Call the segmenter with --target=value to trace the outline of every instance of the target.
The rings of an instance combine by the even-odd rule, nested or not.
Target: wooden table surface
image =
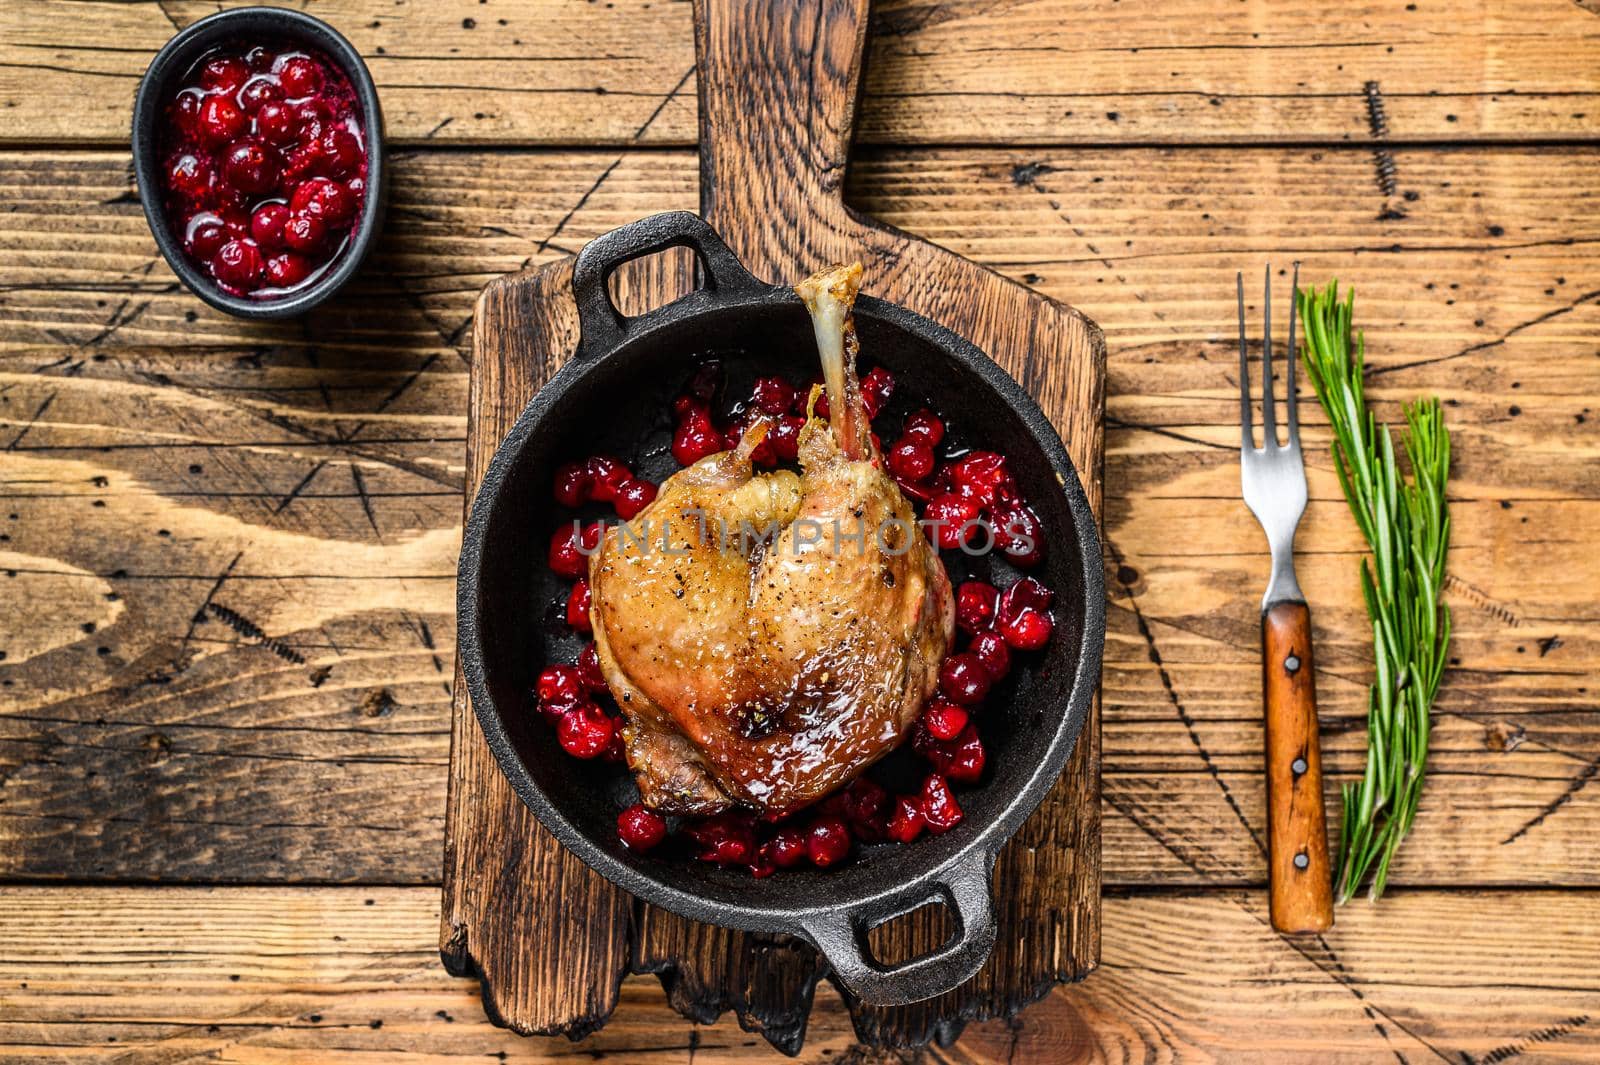
[[[1600,5],[1593,0],[1371,0],[1335,8],[1273,0],[903,0],[875,12],[850,200],[864,212],[945,245],[1084,309],[1109,341],[1105,526],[1110,603],[1104,679],[1104,950],[1099,972],[1008,1022],[978,1024],[929,1060],[1515,1061],[1600,1059],[1600,596]],[[652,978],[630,978],[612,1024],[584,1043],[516,1038],[490,1025],[471,983],[444,974],[436,950],[471,305],[482,284],[647,213],[696,203],[690,5],[666,0],[331,0],[309,6],[349,35],[372,64],[397,146],[389,223],[376,257],[344,297],[300,323],[249,326],[214,313],[182,289],[157,253],[131,186],[126,138],[135,79],[161,42],[215,4],[16,0],[0,8],[0,954],[0,1061],[319,1062],[472,1059],[743,1062],[774,1057],[757,1034],[679,1019]],[[1262,537],[1238,499],[1231,279],[1268,259],[1355,285],[1381,415],[1420,391],[1442,395],[1456,443],[1449,590],[1457,632],[1437,714],[1428,791],[1384,902],[1346,905],[1328,936],[1286,941],[1266,921],[1256,607],[1268,565]],[[1323,419],[1306,412],[1311,504],[1300,533],[1300,575],[1316,613],[1324,752],[1332,786],[1361,766],[1369,649],[1355,574],[1361,547],[1330,468]],[[803,1060],[865,1062],[835,994],[822,990]]]

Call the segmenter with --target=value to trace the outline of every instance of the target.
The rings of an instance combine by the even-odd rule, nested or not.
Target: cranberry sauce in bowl
[[[286,317],[304,312],[332,294],[360,265],[380,223],[382,184],[381,116],[370,78],[356,51],[327,25],[296,12],[267,8],[236,9],[201,21],[174,38],[153,61],[139,90],[133,136],[136,170],[148,220],[165,257],[188,286],[214,307],[245,317]]]

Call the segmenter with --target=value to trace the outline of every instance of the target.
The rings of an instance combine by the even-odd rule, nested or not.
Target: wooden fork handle
[[[1262,622],[1269,844],[1270,919],[1275,930],[1286,933],[1321,932],[1333,924],[1332,895],[1320,759],[1309,610],[1304,602],[1285,601],[1274,604],[1264,612]]]

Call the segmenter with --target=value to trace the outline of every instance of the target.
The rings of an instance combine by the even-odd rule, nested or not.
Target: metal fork
[[[1272,368],[1271,267],[1267,265],[1263,309],[1262,376],[1262,447],[1255,447],[1242,272],[1237,277],[1240,356],[1241,479],[1244,499],[1267,535],[1273,564],[1262,606],[1263,681],[1267,762],[1269,883],[1271,924],[1281,932],[1321,932],[1332,925],[1332,897],[1322,785],[1309,612],[1295,574],[1292,555],[1295,532],[1308,498],[1299,437],[1296,389],[1295,305],[1291,303],[1286,379],[1287,441],[1278,444]],[[1296,262],[1291,292],[1298,292],[1298,266]]]

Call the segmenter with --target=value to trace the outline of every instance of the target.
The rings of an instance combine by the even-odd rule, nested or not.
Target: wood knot
[[[367,691],[360,702],[358,709],[366,717],[377,717],[386,716],[393,711],[396,703],[392,693],[386,688],[375,688]]]

